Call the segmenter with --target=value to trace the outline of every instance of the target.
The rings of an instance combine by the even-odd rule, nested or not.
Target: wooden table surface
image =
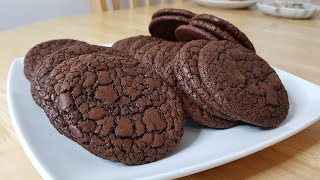
[[[131,10],[123,10],[101,14],[93,14],[62,18],[23,26],[0,33],[0,161],[0,179],[41,179],[19,144],[8,113],[6,84],[9,67],[11,62],[14,57],[24,56],[29,49],[36,44],[50,39],[61,38],[71,38],[83,40],[94,44],[113,43],[119,39],[140,34],[148,34],[148,24],[154,11],[161,8],[161,5],[149,8],[139,8]],[[211,9],[187,3],[188,4],[175,4],[170,6],[188,9],[198,13],[209,13],[225,19],[233,23],[246,33],[254,44],[258,54],[271,64],[319,85],[320,81],[320,17],[310,20],[293,20],[277,18],[266,16],[255,10],[225,10]],[[319,179],[320,175],[320,121],[301,132],[273,146],[249,156],[233,162],[202,172],[182,178],[187,180],[196,179],[242,179],[246,178],[263,179]]]

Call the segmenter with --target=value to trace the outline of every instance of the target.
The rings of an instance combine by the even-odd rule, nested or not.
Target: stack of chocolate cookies
[[[27,78],[30,82],[32,96],[35,101],[44,111],[48,117],[51,124],[63,135],[73,140],[93,154],[103,158],[128,164],[140,164],[152,162],[162,158],[176,147],[184,132],[185,120],[186,116],[204,126],[214,128],[230,128],[242,123],[250,124],[261,127],[275,127],[285,120],[289,105],[287,93],[276,72],[261,58],[257,55],[251,42],[241,31],[229,22],[210,15],[197,15],[189,11],[178,9],[163,9],[154,13],[149,29],[152,36],[145,36],[141,35],[119,40],[111,47],[91,45],[85,42],[71,39],[61,39],[44,42],[33,47],[26,55],[24,71]]]

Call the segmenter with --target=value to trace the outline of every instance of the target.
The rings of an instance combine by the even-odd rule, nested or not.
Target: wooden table
[[[14,57],[23,56],[33,45],[46,40],[58,38],[73,38],[83,40],[93,44],[113,43],[119,39],[140,34],[148,34],[147,27],[153,12],[162,6],[147,8],[140,8],[132,10],[123,10],[101,14],[94,14],[62,18],[23,26],[0,33],[0,150],[0,179],[37,179],[41,178],[30,162],[19,144],[10,120],[6,98],[6,81],[10,63]],[[253,42],[259,55],[264,58],[272,65],[280,68],[320,85],[320,17],[312,20],[293,20],[283,19],[266,16],[254,10],[225,10],[211,9],[191,4],[175,4],[171,6],[192,10],[197,13],[209,13],[226,19],[233,23],[246,33]],[[320,175],[320,121],[296,135],[273,146],[249,156],[222,166],[189,176],[181,179],[211,179],[215,178],[236,179],[250,178],[265,179],[296,179],[300,178],[313,179],[318,179]]]

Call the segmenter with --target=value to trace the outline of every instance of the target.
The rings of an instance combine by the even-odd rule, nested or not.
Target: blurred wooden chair
[[[111,0],[112,4],[112,7],[108,7],[106,1],[107,0],[90,0],[90,5],[92,13],[93,12],[104,12],[113,9],[113,10],[117,10],[120,9],[120,0]],[[134,8],[137,7],[137,0],[129,0],[129,6],[130,8]],[[153,4],[153,0],[145,0],[145,3],[146,7],[152,6]],[[170,0],[161,0],[161,4],[168,4],[168,1]],[[173,1],[178,1],[182,2],[186,0],[175,0]]]

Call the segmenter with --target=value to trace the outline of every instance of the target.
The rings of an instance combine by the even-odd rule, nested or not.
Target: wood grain
[[[165,7],[161,5],[145,8],[137,8],[119,11],[62,18],[31,24],[6,31],[0,32],[0,109],[0,179],[29,179],[36,180],[41,178],[29,161],[18,142],[9,117],[6,96],[6,81],[10,63],[14,57],[24,56],[29,49],[36,44],[50,39],[61,38],[71,38],[83,40],[95,44],[112,43],[122,38],[139,34],[148,34],[147,28],[153,11]],[[294,20],[270,17],[254,10],[231,10],[211,9],[193,4],[179,4],[164,6],[183,8],[199,13],[209,13],[228,20],[236,25],[247,34],[254,44],[258,54],[268,61],[271,65],[275,66],[320,85],[320,21],[319,17],[311,20]],[[320,121],[296,135],[273,146],[249,156],[222,166],[182,178],[186,180],[205,179],[319,179],[320,173]]]

